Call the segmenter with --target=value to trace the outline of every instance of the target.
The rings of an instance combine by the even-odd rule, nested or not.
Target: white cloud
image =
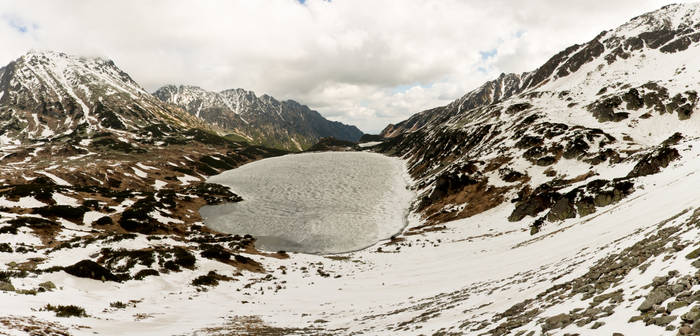
[[[475,1],[458,0],[309,0],[303,5],[296,0],[118,1],[63,0],[21,1],[0,0],[0,34],[3,38],[0,63],[5,64],[31,48],[59,50],[74,54],[109,57],[148,89],[153,90],[164,84],[195,84],[211,91],[239,87],[285,99],[295,99],[316,109],[328,118],[358,125],[364,131],[377,132],[390,122],[396,122],[424,109],[445,104],[502,72],[521,72],[531,70],[565,47],[590,40],[602,30],[613,28],[632,17],[670,2],[661,0],[575,1],[533,0],[517,2],[510,0]],[[481,52],[494,51],[495,55],[483,59]]]

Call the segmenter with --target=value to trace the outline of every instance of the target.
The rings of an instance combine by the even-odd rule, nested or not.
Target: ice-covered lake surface
[[[203,207],[200,211],[206,225],[218,231],[234,234],[250,234],[256,237],[256,247],[270,251],[280,250],[310,253],[341,253],[365,248],[402,230],[413,194],[407,187],[410,182],[404,162],[399,159],[374,153],[362,152],[326,152],[289,155],[257,161],[212,177],[207,181],[228,186],[243,198],[243,202]]]

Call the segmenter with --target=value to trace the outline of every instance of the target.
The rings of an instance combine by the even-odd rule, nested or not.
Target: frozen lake
[[[406,189],[409,180],[403,160],[374,153],[357,152],[326,152],[289,155],[257,161],[212,177],[207,181],[228,186],[243,198],[243,202],[203,207],[200,212],[207,226],[218,231],[234,234],[251,234],[257,238],[256,247],[270,251],[280,250],[311,253],[338,253],[362,249],[380,240],[389,238],[404,227],[406,214],[414,193]]]

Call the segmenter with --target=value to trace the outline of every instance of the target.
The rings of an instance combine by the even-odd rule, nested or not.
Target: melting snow
[[[53,195],[53,199],[55,200],[58,205],[79,206],[80,206],[80,203],[75,199],[71,197],[66,196],[60,193],[54,193]]]
[[[56,184],[65,186],[69,186],[72,185],[68,182],[60,178],[53,174],[44,171],[40,171],[36,173],[42,174],[52,179]]]
[[[383,143],[380,141],[374,141],[372,142],[368,142],[359,144],[359,146],[364,148],[367,147],[371,147]]]
[[[46,206],[44,203],[37,200],[33,197],[28,196],[26,197],[21,197],[18,201],[14,201],[8,200],[4,197],[0,197],[0,206],[5,207],[11,207],[30,208],[34,208]]]
[[[184,176],[178,176],[177,178],[181,183],[183,185],[187,185],[191,183],[189,182],[196,182],[201,180],[200,178],[185,174]]]
[[[89,211],[84,214],[83,221],[84,225],[90,225],[101,217],[106,216],[102,213],[97,211]]]
[[[132,168],[132,169],[137,176],[141,178],[145,178],[149,175],[147,173],[137,168],[133,167]]]
[[[154,183],[154,187],[156,190],[160,190],[162,188],[167,185],[167,182],[166,182],[159,180],[155,180]]]
[[[158,168],[151,166],[146,165],[141,163],[135,163],[137,164],[135,165],[144,170],[157,170]]]

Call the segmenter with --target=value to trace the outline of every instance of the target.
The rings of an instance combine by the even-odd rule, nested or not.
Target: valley
[[[240,89],[212,92],[193,86],[165,86],[151,94],[109,60],[33,50],[0,69],[0,303],[0,334],[21,335],[515,335],[700,335],[700,207],[696,198],[700,175],[700,119],[697,88],[700,84],[700,4],[676,4],[639,16],[584,43],[565,48],[533,71],[500,75],[447,104],[413,114],[409,119],[386,126],[380,135],[364,135],[355,127],[328,120],[304,105]]]

